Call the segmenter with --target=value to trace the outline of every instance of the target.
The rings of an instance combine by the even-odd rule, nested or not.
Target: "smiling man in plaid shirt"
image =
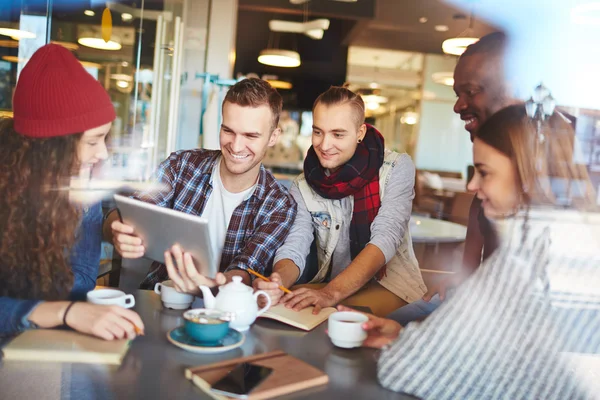
[[[159,166],[155,179],[169,189],[158,192],[141,193],[136,196],[144,201],[190,214],[202,216],[208,219],[211,235],[210,239],[214,254],[220,254],[220,271],[214,280],[199,274],[190,254],[176,245],[165,253],[165,264],[154,262],[147,276],[139,287],[150,290],[157,283],[170,278],[178,291],[199,295],[198,285],[216,286],[224,283],[235,275],[241,276],[246,284],[251,284],[251,275],[244,270],[250,268],[262,274],[270,274],[275,251],[282,245],[296,216],[297,204],[291,196],[261,164],[268,148],[274,146],[280,133],[278,126],[279,117],[282,107],[282,97],[266,82],[259,79],[244,79],[230,88],[223,102],[223,121],[220,132],[221,150],[209,150],[199,149],[174,152]],[[111,227],[114,246],[124,258],[141,258],[145,251],[140,238],[136,236],[132,227],[120,223],[115,212],[106,219],[105,228]]]

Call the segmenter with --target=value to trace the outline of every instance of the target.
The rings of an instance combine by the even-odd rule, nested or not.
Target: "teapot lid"
[[[223,291],[225,290],[229,292],[245,292],[252,291],[252,288],[242,283],[242,277],[240,276],[233,276],[231,282],[227,284],[222,286],[219,291]]]

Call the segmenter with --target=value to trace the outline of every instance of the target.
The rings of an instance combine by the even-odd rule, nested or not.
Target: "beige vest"
[[[341,207],[334,201],[321,197],[307,184],[303,173],[294,182],[298,187],[302,195],[308,210],[312,216],[314,230],[317,242],[318,262],[318,272],[310,283],[318,283],[324,280],[330,267],[333,253],[340,236],[339,229],[343,217]],[[413,247],[408,225],[405,235],[394,256],[387,265],[385,277],[377,281],[383,286],[390,291],[409,303],[420,299],[427,290],[422,278]],[[391,172],[400,156],[398,153],[386,150],[384,162],[380,170],[380,196],[383,201]],[[353,207],[353,197],[351,196],[351,207]]]

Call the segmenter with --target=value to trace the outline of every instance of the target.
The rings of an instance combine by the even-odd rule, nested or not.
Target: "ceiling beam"
[[[354,3],[346,3],[333,0],[313,0],[308,3],[308,14],[314,16],[319,16],[338,19],[357,20],[369,20],[375,18],[375,0],[364,0]],[[303,5],[295,5],[290,3],[289,0],[239,0],[239,9],[241,10],[293,15],[304,15],[305,10]]]
[[[345,36],[343,37],[342,41],[342,45],[346,46],[350,46],[361,33],[362,32],[369,27],[370,21],[368,20],[358,20]]]

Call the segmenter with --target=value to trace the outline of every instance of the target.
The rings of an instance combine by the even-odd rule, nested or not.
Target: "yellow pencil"
[[[257,272],[251,269],[247,269],[248,272],[263,280],[267,282],[271,282],[272,281]],[[281,285],[279,285],[279,289],[288,294],[293,293],[288,289],[286,288]]]

